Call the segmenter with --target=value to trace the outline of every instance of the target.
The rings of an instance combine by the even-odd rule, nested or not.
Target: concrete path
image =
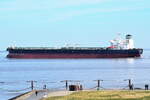
[[[69,94],[73,93],[73,91],[39,91],[37,95],[34,93],[28,98],[24,100],[40,100],[44,98],[58,96],[62,96],[71,95]]]
[[[73,91],[56,91],[54,92],[49,92],[47,96],[48,97],[60,96],[64,96],[69,95],[73,93]]]
[[[38,90],[37,95],[35,91],[36,91],[35,89],[34,91],[32,91],[24,95],[22,95],[22,96],[15,99],[11,99],[14,100],[40,100],[44,98],[58,96],[64,96],[69,95],[74,92],[72,91],[64,91],[66,90],[57,91],[43,90]]]
[[[38,91],[37,94],[34,92],[31,94],[33,95],[29,95],[31,96],[23,100],[39,100],[43,98],[43,96],[47,95],[47,91]]]

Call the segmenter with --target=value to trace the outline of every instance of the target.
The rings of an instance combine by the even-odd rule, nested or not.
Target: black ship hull
[[[7,56],[7,58],[29,59],[46,59],[63,58],[125,58],[136,57],[140,57],[143,52],[143,49],[115,49],[111,49],[105,48],[107,49],[101,48],[62,48],[58,49],[46,48],[7,48],[7,50],[9,53]]]

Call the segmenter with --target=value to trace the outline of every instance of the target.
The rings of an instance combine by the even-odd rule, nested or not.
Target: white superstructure
[[[134,42],[132,38],[132,35],[128,35],[130,34],[126,35],[126,38],[125,39],[121,39],[120,36],[110,41],[111,45],[109,48],[116,49],[133,49],[134,47]]]

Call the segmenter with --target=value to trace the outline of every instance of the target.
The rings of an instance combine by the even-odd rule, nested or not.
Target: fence
[[[0,82],[0,91],[7,92],[24,92],[36,89],[39,90],[47,89],[50,90],[68,90],[70,85],[78,85],[82,86],[83,90],[98,90],[121,89],[126,90],[143,89],[148,90],[149,88],[149,83],[135,82],[130,79],[120,80],[102,80],[98,79],[100,80],[67,80],[51,82],[52,81],[36,81],[32,80],[23,82]]]

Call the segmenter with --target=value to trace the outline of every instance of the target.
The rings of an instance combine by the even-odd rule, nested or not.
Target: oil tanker
[[[108,47],[62,47],[58,48],[48,47],[8,47],[7,50],[9,52],[7,56],[7,58],[11,58],[26,59],[51,59],[58,58],[56,59],[67,58],[123,58],[136,57],[140,57],[143,52],[143,49],[139,48],[134,48],[134,43],[132,37],[132,35],[126,35],[125,39],[123,39],[119,38],[119,37],[112,40],[110,42],[111,45]]]

